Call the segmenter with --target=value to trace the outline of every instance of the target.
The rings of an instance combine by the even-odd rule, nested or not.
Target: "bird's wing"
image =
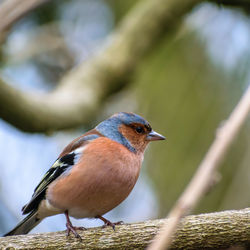
[[[31,199],[22,209],[23,214],[26,214],[38,208],[40,203],[45,197],[45,195],[48,185],[56,179],[63,174],[67,173],[73,166],[77,164],[83,152],[84,148],[88,143],[90,141],[98,138],[100,135],[94,134],[82,136],[76,139],[64,149],[70,149],[68,150],[64,150],[63,152],[46,173],[40,182],[35,189]],[[73,151],[68,152],[68,151],[73,149]]]

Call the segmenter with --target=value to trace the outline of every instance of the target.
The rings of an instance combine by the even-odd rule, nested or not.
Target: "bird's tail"
[[[41,222],[41,219],[37,218],[37,210],[36,210],[34,211],[33,211],[27,216],[12,230],[4,235],[5,236],[18,235],[22,234],[26,234],[31,230],[38,224]]]

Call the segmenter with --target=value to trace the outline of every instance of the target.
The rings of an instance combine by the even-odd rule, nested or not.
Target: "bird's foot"
[[[81,237],[77,232],[77,230],[86,230],[86,228],[82,227],[76,227],[71,224],[72,223],[67,222],[66,225],[67,231],[66,229],[67,236],[69,236],[71,231],[77,239],[78,237],[81,241],[82,240]]]
[[[101,227],[104,228],[108,226],[111,226],[115,232],[115,226],[118,225],[124,224],[124,222],[122,221],[114,222],[114,223],[108,220],[101,216],[97,216],[95,217],[101,219],[104,223],[105,224]]]
[[[80,239],[81,242],[82,239],[79,234],[78,234],[76,230],[86,230],[86,228],[82,227],[74,227],[71,222],[68,215],[68,211],[65,212],[66,219],[67,223],[66,221],[66,226],[67,230],[66,228],[67,236],[71,235],[70,234],[70,232],[72,232],[76,238]]]

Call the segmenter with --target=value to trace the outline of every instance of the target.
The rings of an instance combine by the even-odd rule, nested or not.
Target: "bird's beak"
[[[152,130],[147,136],[147,140],[150,141],[163,140],[167,139],[165,137],[158,133]]]

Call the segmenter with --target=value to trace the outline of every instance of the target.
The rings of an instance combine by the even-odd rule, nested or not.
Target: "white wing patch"
[[[73,161],[74,165],[78,163],[83,153],[86,148],[87,145],[79,148],[78,148],[70,153],[71,154],[75,155],[74,156],[74,157]]]

